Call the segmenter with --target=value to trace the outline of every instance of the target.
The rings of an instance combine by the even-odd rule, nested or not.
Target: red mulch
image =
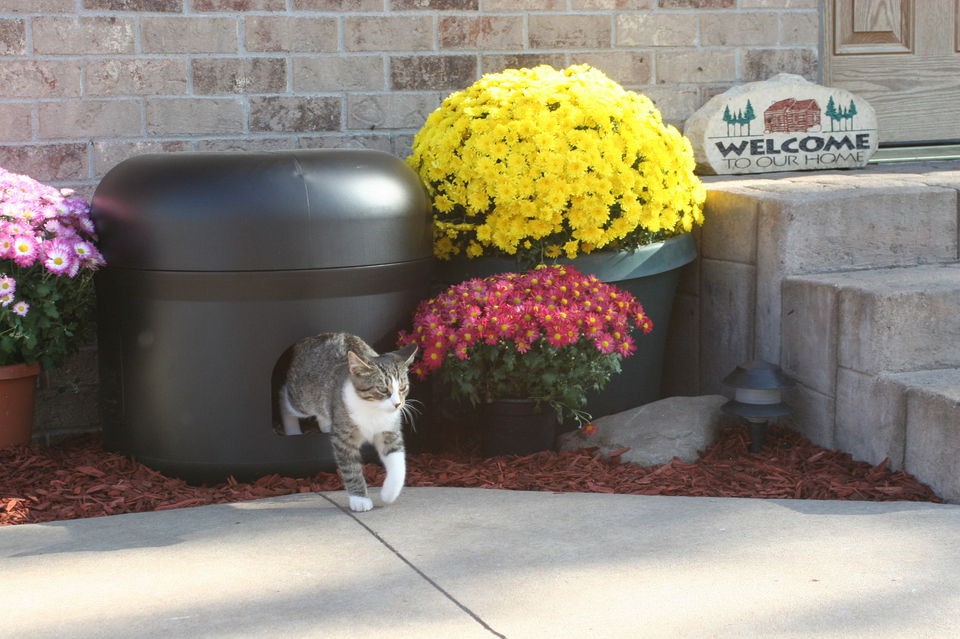
[[[570,452],[547,452],[521,457],[481,458],[473,455],[423,453],[409,456],[407,485],[491,488],[561,492],[588,492],[651,495],[943,502],[931,489],[904,472],[890,470],[885,462],[876,466],[852,460],[851,455],[815,446],[793,431],[773,425],[769,430],[766,446],[759,453],[749,453],[746,428],[730,428],[693,464],[677,460],[647,468],[600,457],[595,449]],[[0,450],[0,525],[31,523],[241,501],[295,493],[342,490],[338,475],[325,472],[305,479],[270,475],[249,483],[232,480],[212,486],[194,486],[152,470],[120,454],[104,452],[97,437],[87,436],[50,447],[13,447]],[[369,464],[365,473],[372,486],[383,481],[383,469]]]

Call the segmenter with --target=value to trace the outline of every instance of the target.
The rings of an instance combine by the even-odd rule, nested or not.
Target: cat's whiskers
[[[416,417],[422,415],[422,408],[423,404],[418,400],[410,398],[407,398],[404,403],[399,408],[403,420],[410,425],[411,429],[416,433],[415,421]]]

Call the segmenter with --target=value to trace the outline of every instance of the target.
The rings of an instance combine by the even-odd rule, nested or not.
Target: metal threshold
[[[953,160],[960,159],[960,144],[948,144],[946,145],[912,146],[896,147],[881,147],[870,160],[869,164],[883,164],[901,162],[928,161],[935,160]]]

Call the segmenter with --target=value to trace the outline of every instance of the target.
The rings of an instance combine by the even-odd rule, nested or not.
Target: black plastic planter
[[[418,301],[428,294],[432,260],[429,204],[417,176],[400,159],[385,153],[361,149],[260,153],[144,155],[120,163],[103,178],[93,197],[93,216],[108,266],[97,275],[99,349],[104,439],[108,448],[132,455],[149,466],[196,482],[277,473],[302,475],[335,468],[327,435],[276,436],[275,392],[282,381],[284,352],[300,337],[326,331],[349,331],[361,336],[378,349],[392,349],[396,330],[407,322]]]

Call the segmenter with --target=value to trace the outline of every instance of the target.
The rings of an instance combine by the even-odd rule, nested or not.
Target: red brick
[[[468,86],[478,78],[477,69],[477,61],[476,56],[452,55],[450,56],[399,56],[391,58],[391,89],[396,90],[459,90]]]
[[[511,68],[530,68],[544,64],[552,66],[558,69],[564,68],[571,63],[564,53],[517,53],[515,54],[491,54],[482,56],[482,73],[495,73]]]
[[[193,0],[192,5],[193,11],[202,12],[239,11],[239,12],[252,11],[284,11],[286,7],[285,0]]]
[[[736,8],[736,0],[661,0],[661,8],[668,9],[711,9]]]
[[[244,26],[247,50],[261,52],[335,52],[338,48],[338,28],[336,19],[326,17],[257,16],[245,17]]]
[[[264,93],[277,93],[285,91],[287,83],[286,76],[286,62],[281,58],[199,58],[192,61],[194,92],[198,94],[213,94],[234,93],[241,94]]]
[[[203,17],[163,16],[161,17],[145,17],[140,20],[142,46],[145,53],[171,54],[180,55],[190,53],[235,53],[237,49],[236,19],[220,17]]]
[[[33,47],[35,52],[46,55],[95,54],[124,54],[133,53],[135,48],[135,24],[132,19],[111,17],[84,17],[77,19],[61,17],[37,16],[33,21]]]
[[[425,15],[405,16],[355,16],[347,17],[344,22],[344,48],[348,51],[395,51],[430,50],[433,46],[433,18]]]
[[[173,95],[186,93],[187,83],[187,65],[183,59],[162,59],[117,58],[105,60],[93,59],[85,62],[85,95],[89,96],[160,95],[158,94]]]
[[[342,103],[340,99],[331,97],[308,98],[288,96],[253,97],[250,102],[250,131],[271,132],[297,132],[340,129],[342,113]]]
[[[32,135],[32,106],[28,104],[15,104],[4,104],[0,111],[0,141],[6,142],[21,141],[28,141]]]
[[[187,135],[197,137],[208,135],[228,135],[242,132],[244,119],[242,102],[240,98],[146,98],[146,125],[148,135],[160,136],[177,135]]]
[[[15,19],[4,19],[0,21],[0,55],[4,56],[11,55],[24,55],[26,52],[25,29],[25,25],[23,20]]]
[[[522,16],[445,16],[440,18],[439,29],[440,47],[446,49],[479,49],[484,50],[521,49],[523,45],[523,29]]]
[[[349,12],[375,12],[382,11],[384,5],[383,0],[294,0],[294,10],[299,11]]]
[[[46,14],[59,13],[74,13],[76,9],[76,4],[75,0],[3,0],[3,13],[29,13],[33,14],[42,13]]]
[[[551,49],[582,48],[610,48],[612,40],[612,29],[610,17],[605,15],[543,15],[535,14],[528,17],[529,40],[531,47]]]
[[[0,165],[11,171],[29,175],[35,179],[44,182],[59,182],[88,179],[87,145],[83,143],[73,143],[71,144],[28,145],[0,146]]]
[[[14,61],[0,60],[0,84],[3,88],[3,97],[8,98],[37,98],[74,97],[80,95],[80,62],[73,60],[66,61],[58,60],[18,60]]]
[[[113,11],[154,12],[173,12],[178,13],[183,11],[183,0],[84,0],[84,8],[88,10]]]
[[[572,63],[586,63],[602,71],[611,78],[626,87],[637,87],[651,83],[653,55],[649,53],[630,51],[628,52],[608,52],[576,54],[572,55]]]
[[[818,69],[818,57],[816,51],[809,49],[797,49],[771,49],[747,50],[743,57],[743,76],[741,80],[747,82],[751,81],[764,80],[778,73],[787,73],[799,75],[815,81]]]
[[[479,7],[479,0],[393,0],[390,7],[394,11],[419,10],[442,11],[477,11]]]

